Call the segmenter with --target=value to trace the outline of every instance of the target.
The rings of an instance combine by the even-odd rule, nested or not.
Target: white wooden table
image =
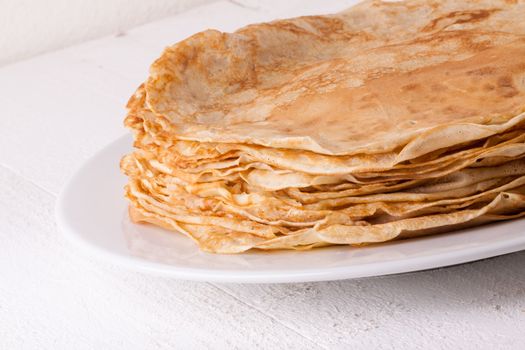
[[[317,349],[462,348],[466,349],[525,348],[525,252],[449,268],[397,276],[335,282],[280,285],[226,285],[211,283],[193,283],[150,276],[107,265],[80,254],[65,242],[56,227],[53,215],[55,198],[66,178],[94,152],[127,131],[122,126],[125,101],[147,74],[147,68],[164,47],[208,27],[229,31],[248,23],[304,14],[332,12],[346,7],[354,1],[222,1],[112,37],[105,38],[0,68],[0,285],[0,349],[95,349],[284,348]]]

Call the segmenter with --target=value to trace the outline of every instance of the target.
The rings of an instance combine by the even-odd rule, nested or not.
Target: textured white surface
[[[146,75],[148,65],[166,45],[207,27],[229,30],[250,22],[315,12],[329,12],[344,7],[353,1],[306,1],[268,2],[242,1],[244,7],[226,2],[215,3],[130,31],[126,36],[106,38],[0,68],[0,197],[0,349],[107,349],[236,348],[389,349],[393,348],[518,349],[525,349],[525,252],[449,268],[398,276],[337,282],[284,285],[226,285],[184,282],[149,276],[106,265],[79,254],[65,243],[54,225],[53,210],[55,198],[66,177],[91,154],[126,131],[122,127],[123,105],[136,86]]]
[[[0,65],[12,62],[18,59],[25,58],[44,52],[105,35],[120,33],[134,26],[171,15],[200,4],[209,3],[215,0],[57,0],[1,0],[0,5],[0,58]]]

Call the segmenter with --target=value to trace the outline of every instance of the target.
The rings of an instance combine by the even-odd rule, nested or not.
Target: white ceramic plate
[[[286,251],[270,252],[252,252],[236,255],[216,255],[201,252],[191,240],[182,235],[147,225],[137,225],[130,222],[127,215],[127,204],[123,196],[123,187],[127,179],[119,171],[119,158],[131,150],[131,137],[122,137],[97,154],[78,170],[65,187],[59,197],[56,210],[58,224],[68,238],[78,246],[111,262],[138,270],[181,279],[204,281],[235,282],[245,283],[296,282],[332,280],[383,275],[421,270],[457,264],[495,256],[525,249],[525,220],[510,221],[451,233],[360,248],[353,248],[344,246],[325,248],[303,252]]]

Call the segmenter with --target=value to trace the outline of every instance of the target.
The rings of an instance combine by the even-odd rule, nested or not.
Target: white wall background
[[[87,40],[111,34],[118,34],[137,25],[177,13],[201,4],[213,2],[213,0],[0,0],[0,66],[41,53],[57,49]]]

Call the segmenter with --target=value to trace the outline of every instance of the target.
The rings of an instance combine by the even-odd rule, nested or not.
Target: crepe
[[[523,111],[523,82],[519,77],[523,70],[521,57],[525,54],[523,14],[525,10],[523,2],[512,4],[502,1],[456,1],[389,3],[373,1],[363,3],[355,9],[331,16],[316,16],[249,26],[231,34],[209,31],[197,34],[178,44],[168,48],[152,66],[146,85],[147,102],[152,111],[166,117],[177,130],[178,138],[205,141],[253,143],[271,147],[302,149],[328,154],[348,154],[386,152],[417,138],[425,131],[434,135],[431,148],[443,148],[455,141],[454,136],[471,130],[470,124],[461,131],[449,124],[474,123],[484,125],[498,123]],[[362,26],[354,27],[353,19],[370,10],[381,13]],[[376,27],[403,20],[397,32],[384,33]],[[407,18],[396,11],[413,12],[408,6],[417,8],[418,15]],[[469,135],[460,135],[462,141],[480,135],[475,127]],[[470,94],[457,94],[463,90]]]
[[[132,221],[152,224],[188,235],[206,252],[237,253],[252,249],[307,249],[335,244],[359,245],[437,233],[493,221],[520,217],[525,211],[525,33],[525,1],[438,1],[409,0],[397,2],[365,1],[339,14],[303,17],[251,25],[229,34],[208,29],[168,48],[152,65],[149,77],[129,100],[125,124],[134,133],[136,150],[122,159],[120,168],[130,178],[126,190]]]

